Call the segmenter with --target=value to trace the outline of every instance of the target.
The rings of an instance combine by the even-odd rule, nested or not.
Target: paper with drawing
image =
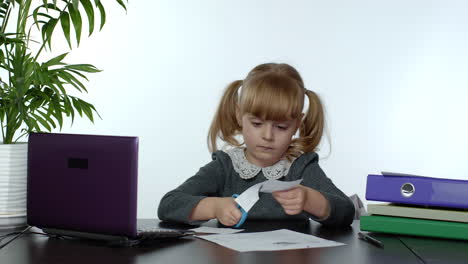
[[[220,245],[240,252],[257,251],[271,251],[284,250],[309,248],[328,247],[345,245],[345,244],[320,238],[315,236],[284,229],[266,232],[245,233],[208,235],[198,236],[197,237]]]

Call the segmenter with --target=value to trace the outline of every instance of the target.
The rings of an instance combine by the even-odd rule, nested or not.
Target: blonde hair
[[[324,112],[322,103],[317,94],[312,91],[305,89],[302,78],[296,69],[287,64],[266,63],[259,65],[252,69],[244,80],[237,80],[228,85],[224,92],[209,130],[208,137],[208,147],[211,152],[217,151],[217,137],[233,146],[239,146],[243,145],[235,137],[241,134],[242,129],[236,118],[236,110],[238,109],[241,115],[249,113],[265,120],[289,120],[301,118],[304,105],[304,99],[307,95],[309,102],[309,107],[302,118],[299,130],[299,137],[293,139],[285,155],[289,160],[302,154],[315,151],[322,137],[324,126]],[[240,95],[237,95],[240,87]]]

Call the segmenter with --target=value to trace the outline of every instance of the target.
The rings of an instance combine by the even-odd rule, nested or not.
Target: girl
[[[251,70],[246,79],[232,82],[225,91],[211,125],[208,136],[208,144],[213,160],[177,188],[164,196],[159,204],[158,215],[161,220],[198,224],[204,221],[215,218],[224,226],[232,226],[239,222],[242,215],[231,195],[240,194],[251,186],[269,179],[276,179],[290,181],[303,178],[301,185],[289,190],[271,193],[259,193],[260,198],[248,213],[248,219],[312,219],[328,226],[348,226],[353,222],[354,206],[348,197],[333,184],[318,165],[318,155],[314,152],[322,137],[324,122],[324,113],[321,101],[315,93],[305,88],[300,74],[290,65],[284,64],[267,63],[258,66]],[[218,151],[217,144],[218,137],[233,148],[224,151]],[[306,112],[302,114],[305,96],[309,97],[309,106]],[[294,136],[299,129],[298,137]]]

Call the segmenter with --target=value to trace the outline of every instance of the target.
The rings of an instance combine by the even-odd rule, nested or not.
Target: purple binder
[[[391,174],[387,175],[368,175],[366,189],[366,199],[368,200],[389,202],[407,204],[413,204],[425,206],[434,206],[458,208],[468,208],[468,181],[464,180],[460,180],[428,177],[411,175],[397,174]]]

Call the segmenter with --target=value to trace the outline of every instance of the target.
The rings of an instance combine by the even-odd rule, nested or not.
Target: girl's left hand
[[[296,215],[302,212],[304,209],[305,204],[307,200],[307,192],[301,185],[292,189],[281,191],[273,192],[272,195],[275,199],[283,208],[286,214],[291,215]]]

